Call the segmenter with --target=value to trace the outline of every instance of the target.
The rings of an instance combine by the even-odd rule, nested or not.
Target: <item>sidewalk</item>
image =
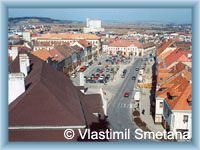
[[[162,133],[164,129],[162,125],[160,124],[155,124],[154,121],[152,114],[151,116],[150,107],[151,107],[150,102],[150,90],[152,89],[145,88],[147,89],[143,88],[141,90],[142,94],[141,92],[140,109],[140,114],[141,120],[145,122],[147,125],[147,126],[151,131],[156,132],[161,131]],[[152,81],[152,68],[153,62],[149,62],[149,64],[147,61],[146,65],[144,73],[145,73],[144,76],[145,79],[143,83],[151,83]],[[142,110],[145,110],[144,114],[142,114]]]
[[[140,109],[141,107],[140,111],[141,113],[144,108],[145,112],[144,114],[140,113],[141,118],[147,125],[147,126],[151,131],[156,132],[161,131],[162,133],[164,129],[162,125],[160,124],[156,124],[155,125],[154,120],[151,114],[150,109],[150,90],[148,89],[143,89],[142,92],[143,90],[143,94],[141,96]]]

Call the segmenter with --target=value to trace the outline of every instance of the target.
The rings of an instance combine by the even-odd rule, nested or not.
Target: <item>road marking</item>
[[[130,106],[131,110],[133,107],[133,105],[131,103]]]

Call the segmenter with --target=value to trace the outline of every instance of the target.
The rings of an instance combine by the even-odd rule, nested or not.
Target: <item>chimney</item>
[[[84,73],[80,72],[79,76],[80,82],[80,86],[84,86],[85,83],[84,78]]]
[[[13,61],[18,55],[18,47],[13,47],[12,47],[10,52],[9,50],[9,54],[12,58]]]
[[[9,104],[15,100],[15,99],[23,93],[25,92],[25,88],[24,75],[23,73],[10,73],[9,75],[9,79],[8,83],[9,81],[8,88],[9,88],[8,95],[8,102]]]
[[[19,58],[20,72],[24,73],[25,77],[27,76],[30,69],[30,65],[29,58],[27,54],[19,54]]]

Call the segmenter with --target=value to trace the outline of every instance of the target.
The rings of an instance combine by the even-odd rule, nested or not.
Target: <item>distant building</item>
[[[91,20],[88,18],[87,17],[86,23],[86,27],[83,28],[83,32],[85,33],[96,32],[103,32],[104,30],[105,29],[101,27],[101,20]]]
[[[119,54],[126,57],[133,56],[143,56],[143,49],[142,45],[139,41],[135,40],[122,40],[119,39],[115,40],[107,45],[104,44],[103,47],[103,51],[109,53],[107,54],[114,55]]]
[[[75,34],[63,33],[61,34],[41,34],[34,38],[37,44],[34,44],[34,51],[39,49],[48,48],[46,49],[51,49],[55,46],[54,45],[58,44],[62,45],[63,44],[68,44],[68,42],[71,46],[74,42],[82,40],[86,40],[87,42],[91,44],[91,52],[92,56],[98,56],[101,50],[101,38],[98,36],[94,34]]]
[[[22,36],[23,40],[28,41],[26,42],[31,42],[31,33],[29,32],[22,32]]]

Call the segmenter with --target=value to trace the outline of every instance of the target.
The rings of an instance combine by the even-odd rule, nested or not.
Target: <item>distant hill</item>
[[[46,17],[17,17],[15,18],[10,18],[9,17],[8,22],[12,24],[12,23],[16,24],[17,23],[23,23],[27,22],[25,23],[31,23],[29,24],[34,23],[48,23],[46,24],[51,23],[59,24],[70,23],[81,23],[80,21],[66,20],[62,20],[54,19]]]

